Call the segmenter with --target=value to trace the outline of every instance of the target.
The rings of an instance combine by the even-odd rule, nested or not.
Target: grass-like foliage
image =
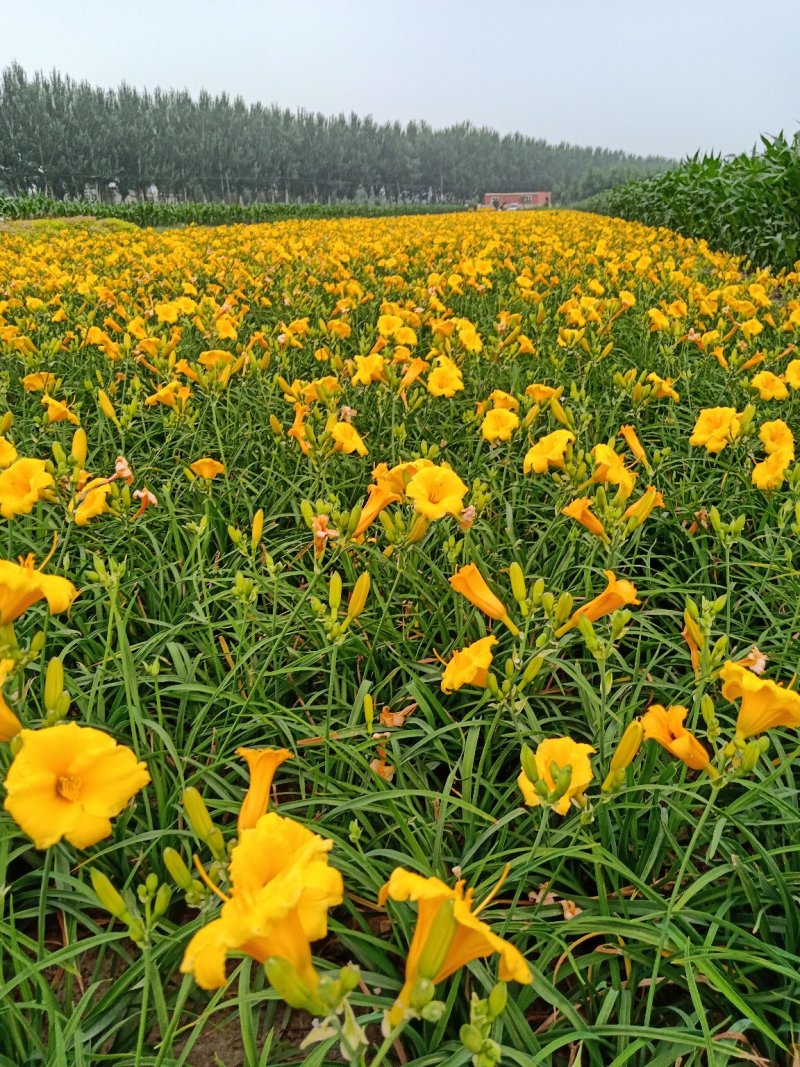
[[[417,203],[388,204],[347,202],[330,204],[269,202],[246,204],[136,201],[116,204],[76,199],[60,199],[43,195],[0,197],[0,220],[19,220],[88,217],[119,220],[143,227],[171,227],[193,225],[208,226],[263,223],[296,219],[328,219],[354,217],[390,217],[406,215],[451,213],[463,210],[462,205]]]
[[[589,203],[590,209],[655,226],[668,227],[688,236],[704,238],[713,246],[745,256],[757,264],[790,268],[800,257],[800,135],[800,131],[789,140],[782,134],[774,138],[762,137],[763,151],[726,158],[716,155],[695,156],[676,168],[654,177],[633,181],[603,193]]]
[[[800,323],[799,275],[745,274],[739,261],[676,234],[588,214],[556,213],[305,222],[164,232],[70,228],[0,234],[0,502],[4,561],[35,554],[39,572],[0,563],[0,776],[7,782],[0,825],[0,1065],[255,1065],[352,1063],[581,1065],[604,1067],[791,1063],[800,1015],[800,824],[797,779],[800,471],[794,464]],[[478,919],[452,893],[461,878],[480,901],[498,887]],[[263,775],[248,750],[286,749],[292,756]],[[198,953],[218,934],[228,960]],[[315,970],[294,969],[311,947]]]

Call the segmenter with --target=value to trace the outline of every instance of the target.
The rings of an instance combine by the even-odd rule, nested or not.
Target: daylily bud
[[[480,1030],[472,1024],[462,1024],[459,1032],[459,1036],[462,1044],[470,1053],[477,1054],[481,1052],[484,1044],[484,1038]]]
[[[196,788],[190,786],[182,793],[182,798],[186,815],[191,827],[197,838],[208,846],[216,858],[224,858],[225,854],[224,840],[221,833],[214,825],[202,797]]]
[[[251,549],[254,553],[256,551],[263,535],[264,521],[264,513],[263,509],[259,509],[254,516],[251,528]]]
[[[94,868],[90,868],[90,877],[93,889],[102,907],[114,917],[125,922],[130,917],[128,908],[124,900],[108,877],[100,871]]]
[[[173,880],[179,888],[185,892],[191,891],[193,885],[193,878],[189,869],[182,857],[175,849],[169,848],[165,848],[162,855],[164,864]]]
[[[270,957],[264,964],[266,973],[270,983],[281,998],[292,1007],[307,1011],[313,1015],[319,1015],[324,1014],[324,1007],[315,996],[313,992],[301,978],[294,966],[286,959],[279,957]]]
[[[87,435],[83,428],[79,427],[75,432],[72,439],[71,448],[71,457],[77,466],[84,467],[86,462],[88,447]]]
[[[374,718],[374,703],[372,695],[367,692],[364,696],[363,706],[365,721],[368,734],[372,733]]]
[[[507,1004],[508,994],[506,982],[498,982],[492,989],[489,994],[488,1001],[488,1009],[490,1014],[493,1019],[499,1017],[505,1009]]]
[[[513,595],[518,602],[525,601],[527,594],[525,580],[521,566],[515,560],[509,567],[509,576]]]
[[[55,710],[64,690],[64,671],[62,661],[58,658],[54,658],[49,661],[46,672],[44,692],[44,701],[47,712]]]
[[[102,411],[116,426],[120,427],[120,422],[113,405],[106,392],[102,389],[98,389],[97,396],[99,405]]]
[[[365,607],[370,588],[371,581],[369,571],[364,571],[359,577],[355,585],[348,604],[348,609],[347,616],[349,620],[353,620],[361,614]]]
[[[337,572],[333,572],[329,580],[328,601],[332,618],[337,615],[341,603],[342,589],[342,580],[341,575]]]
[[[644,733],[640,718],[636,718],[627,727],[612,757],[609,772],[602,786],[603,792],[612,792],[624,782],[624,772],[634,759],[638,753],[642,743]]]

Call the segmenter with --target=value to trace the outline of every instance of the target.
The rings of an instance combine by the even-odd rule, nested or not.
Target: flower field
[[[800,273],[745,272],[740,260],[668,231],[577,212],[485,213],[151,231],[68,228],[0,233],[0,797],[0,1065],[412,1064],[767,1065],[794,1062],[800,1014],[800,817],[797,810],[800,479],[793,435],[800,425]]]

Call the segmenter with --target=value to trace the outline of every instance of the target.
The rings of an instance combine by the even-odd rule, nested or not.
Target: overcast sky
[[[0,0],[0,67],[16,60],[29,71],[57,69],[98,85],[113,86],[123,80],[141,87],[175,87],[197,93],[201,88],[311,111],[371,113],[378,121],[425,119],[436,127],[464,120],[557,141],[680,157],[699,149],[727,152],[750,150],[760,133],[794,132],[800,123],[800,0],[570,0],[501,0],[497,3],[450,0],[83,0]]]

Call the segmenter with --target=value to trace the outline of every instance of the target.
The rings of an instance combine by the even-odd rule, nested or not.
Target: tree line
[[[575,202],[631,179],[663,172],[672,163],[663,157],[635,157],[620,151],[547,142],[518,133],[506,135],[466,122],[435,130],[427,122],[382,123],[354,114],[329,116],[201,92],[196,98],[184,90],[140,90],[124,83],[113,89],[99,88],[56,71],[30,76],[15,62],[0,75],[0,195],[38,194],[80,200],[90,188],[102,199],[157,195],[187,201],[335,203],[344,200],[411,202],[467,202],[490,191],[550,190],[556,203]]]

